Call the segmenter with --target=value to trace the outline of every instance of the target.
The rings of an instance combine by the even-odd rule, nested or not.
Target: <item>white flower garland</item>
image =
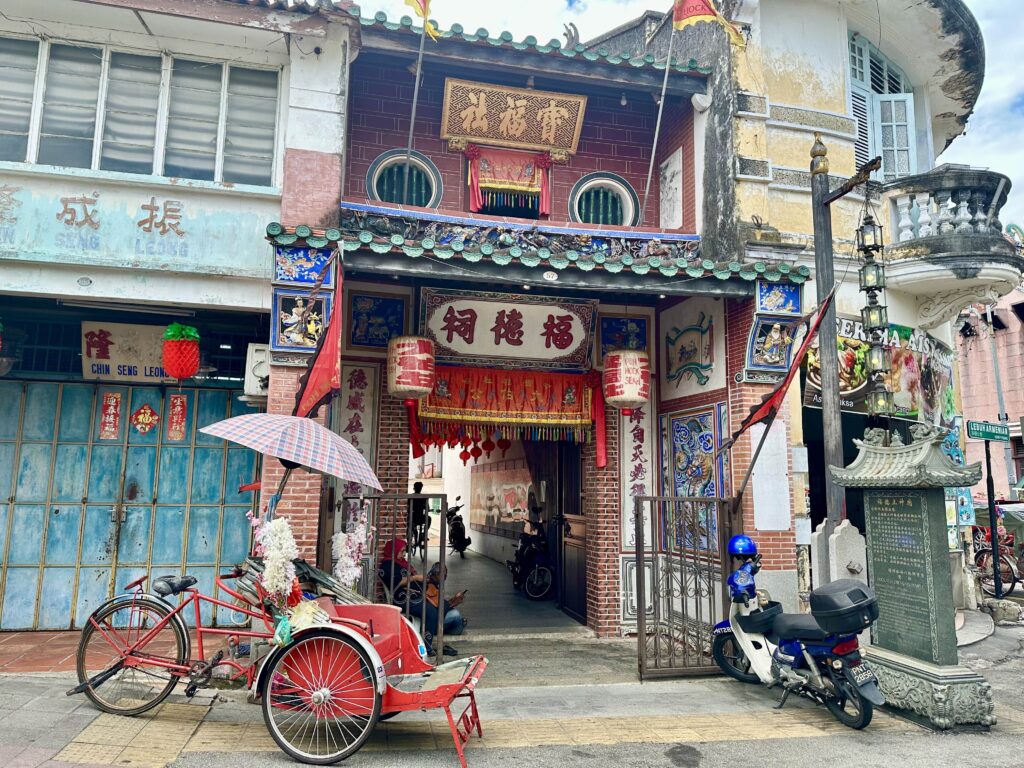
[[[346,525],[346,530],[334,535],[332,542],[332,553],[335,560],[334,575],[344,586],[353,587],[362,577],[362,560],[375,530],[370,524],[364,507],[356,516],[350,517]]]
[[[259,553],[263,556],[264,568],[261,578],[262,586],[279,602],[286,600],[291,591],[296,574],[293,561],[300,555],[289,522],[283,517],[276,517],[269,522],[256,526],[255,538]]]

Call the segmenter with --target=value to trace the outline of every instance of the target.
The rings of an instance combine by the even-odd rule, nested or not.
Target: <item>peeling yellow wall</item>
[[[806,129],[768,126],[767,138],[772,165],[783,167],[810,170],[810,150],[814,142],[814,132]],[[831,175],[847,176],[852,175],[856,169],[853,143],[839,138],[826,136],[822,138],[827,145],[830,164]]]

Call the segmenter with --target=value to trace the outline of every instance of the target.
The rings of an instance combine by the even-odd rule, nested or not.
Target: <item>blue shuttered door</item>
[[[211,595],[215,573],[242,560],[249,550],[251,493],[238,494],[238,485],[252,481],[256,469],[254,453],[198,433],[201,426],[250,410],[226,390],[180,389],[5,381],[0,384],[0,630],[77,628],[93,609],[138,576],[191,573]],[[229,623],[235,618],[229,610],[204,606],[203,623]],[[117,418],[104,418],[104,402],[116,404]],[[171,430],[172,408],[185,419]]]

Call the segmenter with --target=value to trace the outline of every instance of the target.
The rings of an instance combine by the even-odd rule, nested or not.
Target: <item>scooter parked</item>
[[[458,552],[461,558],[465,560],[465,551],[471,543],[471,538],[466,535],[466,528],[461,514],[459,514],[463,508],[465,504],[458,504],[448,508],[446,515],[449,539],[449,548],[454,552]],[[456,496],[456,502],[461,501],[461,496]]]
[[[871,722],[874,707],[886,703],[877,686],[877,678],[859,651],[858,634],[872,625],[878,618],[877,600],[872,590],[861,582],[848,579],[837,580],[816,589],[810,595],[811,615],[783,613],[781,605],[756,590],[755,577],[760,569],[760,556],[753,540],[742,535],[732,537],[728,545],[729,555],[742,562],[727,581],[732,602],[729,619],[714,627],[712,650],[715,661],[725,673],[739,681],[784,687],[778,708],[782,707],[791,693],[795,692],[827,707],[841,724],[861,730]]]
[[[513,585],[517,588],[521,588],[529,599],[538,601],[546,599],[552,592],[554,587],[554,571],[549,554],[547,536],[540,521],[526,521],[520,537],[514,560],[507,560],[506,564],[513,577]]]

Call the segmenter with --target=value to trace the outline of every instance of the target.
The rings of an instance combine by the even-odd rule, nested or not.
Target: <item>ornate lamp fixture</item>
[[[867,396],[867,405],[870,414],[875,417],[891,415],[893,408],[893,396],[886,386],[885,380],[891,370],[891,354],[883,343],[889,327],[887,306],[879,302],[879,294],[886,286],[884,266],[877,258],[884,248],[882,228],[870,214],[866,214],[856,232],[857,249],[862,262],[859,271],[860,290],[866,294],[866,304],[861,311],[862,324],[870,345],[867,356],[867,366],[871,387]]]

